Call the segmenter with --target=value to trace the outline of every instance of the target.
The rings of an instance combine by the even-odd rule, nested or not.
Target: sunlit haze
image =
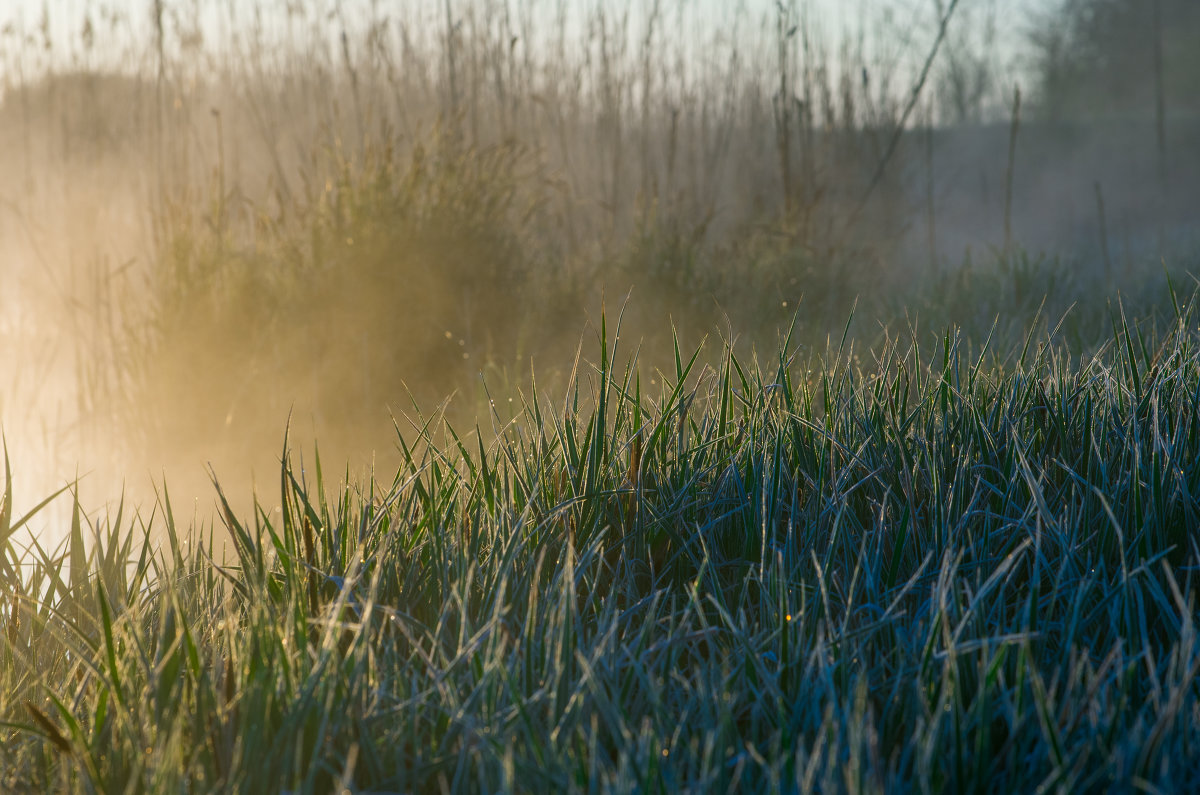
[[[451,394],[450,415],[486,437],[509,417],[479,411],[530,387],[531,361],[551,388],[569,369],[581,334],[630,294],[626,331],[647,340],[647,364],[663,362],[671,326],[695,341],[725,324],[748,345],[763,344],[803,299],[814,340],[841,326],[862,282],[886,297],[932,263],[940,269],[1018,241],[1032,250],[1131,263],[1162,242],[1187,240],[1186,161],[1174,159],[1165,180],[1153,117],[1096,105],[1119,122],[1063,143],[1035,120],[1050,117],[1037,41],[1056,41],[1055,2],[980,0],[555,2],[548,0],[293,2],[48,0],[0,7],[0,67],[5,75],[0,121],[0,335],[11,386],[0,396],[0,414],[24,505],[76,477],[91,508],[128,492],[145,500],[164,474],[204,512],[212,506],[209,463],[242,500],[257,483],[272,483],[286,424],[301,448],[319,438],[332,459],[358,468],[397,461],[392,418],[436,409]],[[1168,95],[1161,153],[1181,152],[1186,113]],[[1028,123],[1010,141],[1018,87]],[[1173,210],[1157,211],[1162,194],[1178,196]],[[755,280],[738,278],[734,260],[746,262]],[[891,286],[863,274],[876,267]],[[953,9],[944,37],[937,22]]]

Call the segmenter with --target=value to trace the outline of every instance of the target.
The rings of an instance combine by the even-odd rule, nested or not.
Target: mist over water
[[[944,281],[970,261],[977,285],[1005,270],[994,261],[1019,248],[1040,275],[1057,256],[1067,280],[1050,281],[1064,305],[1146,287],[1164,266],[1195,269],[1200,176],[1200,119],[1172,93],[1163,125],[1142,108],[1090,118],[1051,119],[1039,102],[1029,65],[1016,69],[1014,33],[997,33],[996,3],[962,3],[910,117],[902,116],[937,37],[935,4],[899,21],[895,3],[863,4],[861,43],[818,35],[846,23],[819,5],[783,4],[780,19],[755,9],[738,18],[737,34],[703,27],[704,7],[663,2],[659,17],[636,5],[626,17],[597,6],[571,25],[558,25],[549,4],[458,4],[450,33],[439,18],[297,12],[281,25],[239,27],[217,4],[164,2],[162,16],[82,2],[12,23],[0,58],[9,77],[0,111],[0,415],[12,462],[17,512],[26,510],[79,474],[80,502],[93,513],[128,492],[132,502],[153,504],[155,482],[165,478],[180,514],[212,510],[209,464],[237,505],[248,506],[255,485],[269,511],[286,429],[309,465],[318,440],[326,477],[358,479],[372,467],[387,482],[400,459],[392,427],[443,405],[460,434],[479,426],[485,440],[511,416],[509,398],[529,393],[532,359],[539,389],[555,397],[582,338],[584,358],[594,358],[601,307],[612,325],[623,310],[626,353],[645,340],[639,357],[648,379],[669,360],[672,323],[686,348],[710,334],[733,333],[743,348],[769,351],[794,319],[797,343],[812,351],[843,330],[857,299],[852,332],[866,344],[911,309],[937,322],[973,323],[985,333],[997,306],[951,300]],[[969,285],[1021,315],[1030,296]],[[1024,84],[1025,114],[1013,132],[1011,102],[1014,85]],[[49,545],[63,526],[61,514],[47,514]]]

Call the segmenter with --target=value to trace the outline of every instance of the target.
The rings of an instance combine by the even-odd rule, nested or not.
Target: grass
[[[1186,196],[1146,223],[1135,161],[1121,179],[1098,172],[1084,184],[1084,209],[1102,181],[1109,224],[1098,237],[1068,200],[1043,213],[1039,159],[1022,151],[1015,165],[1015,234],[1063,222],[1061,241],[1079,261],[1032,267],[956,269],[964,246],[1000,245],[1001,210],[986,197],[1007,148],[947,121],[1008,119],[1006,82],[987,11],[960,4],[942,48],[935,6],[896,16],[885,2],[848,28],[798,0],[723,8],[719,17],[684,0],[620,5],[473,0],[392,8],[357,0],[326,9],[280,3],[164,0],[124,10],[87,2],[58,14],[18,16],[0,32],[0,63],[12,78],[0,105],[0,168],[12,173],[0,202],[0,229],[9,281],[4,366],[21,372],[20,391],[1,406],[11,446],[22,453],[25,481],[50,482],[78,465],[120,479],[167,466],[180,499],[208,488],[197,461],[212,460],[231,482],[273,466],[280,424],[291,409],[301,447],[317,435],[333,460],[367,458],[391,432],[387,417],[411,390],[424,406],[459,393],[449,412],[457,424],[474,424],[482,370],[492,384],[517,380],[535,357],[541,382],[558,392],[584,317],[633,289],[626,336],[645,339],[644,362],[670,363],[669,317],[687,348],[716,326],[735,328],[742,343],[769,344],[803,298],[795,341],[818,342],[859,303],[854,338],[873,339],[875,316],[892,325],[914,306],[925,323],[961,325],[967,338],[986,334],[994,316],[1025,319],[1045,293],[1090,307],[1077,351],[1104,335],[1106,299],[1141,287],[1144,260],[1192,248],[1172,234],[1175,214],[1188,224]],[[1110,284],[1096,279],[1088,247],[1108,240]],[[973,95],[948,99],[967,73],[979,75]],[[918,67],[935,54],[924,93]],[[981,162],[962,160],[960,136]],[[1185,174],[1187,159],[1175,153],[1170,165]],[[1037,139],[1036,125],[1024,126],[1021,141]],[[1003,325],[1002,339],[1026,332]]]
[[[802,358],[786,339],[768,361],[676,350],[674,369],[648,377],[602,321],[597,363],[580,363],[562,404],[530,391],[518,417],[489,436],[460,432],[434,414],[396,432],[406,463],[392,480],[333,485],[316,455],[301,461],[284,443],[278,493],[243,516],[224,504],[220,528],[177,524],[166,486],[148,513],[123,511],[91,521],[76,507],[67,542],[57,549],[14,549],[11,533],[21,522],[6,496],[0,527],[8,602],[2,612],[0,785],[8,791],[603,791],[1188,791],[1200,784],[1200,656],[1194,624],[1200,517],[1200,336],[1192,303],[1178,303],[1173,321],[1156,330],[1113,312],[1110,341],[1085,360],[1032,336],[1010,350],[974,349],[951,330],[930,346],[920,334],[888,339],[862,367],[848,347]],[[216,540],[224,529],[233,543],[225,561]]]
[[[6,404],[38,406],[7,427],[15,451],[42,419],[45,456],[7,457],[0,511],[0,792],[358,792],[477,791],[1164,792],[1200,790],[1200,660],[1194,623],[1200,544],[1200,325],[1176,286],[1197,267],[1161,196],[1156,245],[1121,209],[1142,194],[1107,182],[1115,259],[1095,178],[1104,277],[1082,243],[1074,260],[1030,257],[1013,241],[953,268],[955,241],[988,239],[954,229],[952,160],[933,150],[936,124],[987,118],[1003,91],[986,13],[962,10],[933,71],[924,121],[906,128],[926,75],[904,75],[942,36],[906,15],[841,37],[796,0],[732,12],[718,28],[684,0],[549,15],[538,0],[383,10],[374,3],[291,9],[276,28],[256,20],[273,6],[167,2],[131,14],[84,5],[82,25],[15,22],[0,34],[11,80],[0,108],[0,161],[15,177],[0,203],[19,316],[5,325]],[[122,500],[96,515],[79,480],[27,509],[18,476],[97,453],[104,476],[210,457],[215,513],[185,511],[191,484],[174,475],[149,501]],[[310,420],[326,451],[394,446],[395,471],[330,475],[304,433]],[[278,485],[241,502],[243,469],[265,450],[278,452]],[[601,317],[591,357],[564,351],[587,313]],[[594,309],[637,286],[615,329]],[[379,423],[407,395],[416,407],[381,435]],[[723,323],[729,337],[699,349],[692,340]]]

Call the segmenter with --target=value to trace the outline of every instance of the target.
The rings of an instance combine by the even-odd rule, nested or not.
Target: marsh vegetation
[[[7,791],[1005,791],[1186,791],[1200,785],[1200,656],[1194,630],[1200,494],[1200,328],[1196,314],[1195,53],[1187,45],[1200,17],[1186,0],[1071,0],[1007,33],[997,2],[880,3],[844,30],[812,3],[730,8],[672,1],[581,6],[566,2],[240,6],[157,0],[146,8],[83,2],[12,20],[0,32],[0,62],[7,76],[0,112],[0,249],[5,479],[0,514],[0,789]]]

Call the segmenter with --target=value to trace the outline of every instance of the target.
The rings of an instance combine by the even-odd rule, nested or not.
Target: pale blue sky
[[[18,67],[27,75],[65,61],[86,67],[144,69],[152,62],[151,13],[155,0],[0,0],[0,28],[12,22],[8,35],[0,35],[0,69]],[[892,91],[910,85],[936,34],[938,9],[951,0],[794,0],[796,8],[813,22],[813,35],[823,37],[826,50],[822,61],[837,67],[839,51],[845,41],[862,42],[864,60],[893,75]],[[168,31],[179,31],[175,20],[201,19],[206,49],[222,49],[218,42],[247,29],[258,11],[266,27],[284,31],[287,7],[302,8],[300,41],[311,42],[311,30],[329,26],[328,44],[335,48],[343,18],[349,29],[368,12],[407,22],[410,34],[423,23],[440,33],[444,20],[444,0],[162,0],[168,15]],[[981,49],[985,30],[993,31],[993,46],[988,48],[993,74],[1000,76],[999,92],[1006,95],[1012,82],[1025,82],[1022,49],[1031,11],[1045,11],[1061,5],[1062,0],[961,0],[950,43],[969,50]],[[768,61],[774,57],[773,45],[753,35],[771,28],[777,0],[658,0],[663,10],[662,34],[669,45],[703,57],[713,34],[732,30],[736,19],[758,56]],[[578,21],[600,8],[610,21],[629,10],[634,42],[640,39],[636,31],[655,0],[449,0],[455,9],[491,4],[493,8],[502,8],[506,2],[514,15],[531,14],[535,20],[550,26],[561,2]],[[50,54],[37,47],[19,49],[12,27],[39,40],[42,19],[47,17],[54,46]],[[85,18],[92,19],[94,46],[86,56],[81,35]],[[114,11],[123,21],[112,25]],[[680,9],[686,24],[679,27]]]
[[[44,9],[48,10],[55,40],[77,39],[84,18],[89,12],[99,29],[104,11],[114,9],[144,26],[148,25],[153,0],[0,0],[0,25],[11,21],[30,31],[37,27]],[[826,30],[833,32],[858,28],[862,19],[877,24],[887,16],[891,25],[900,28],[910,25],[925,30],[934,19],[937,0],[797,0],[797,6],[821,21]],[[238,14],[249,15],[255,6],[278,12],[289,4],[326,13],[339,6],[349,9],[376,7],[381,14],[410,17],[427,14],[440,18],[443,6],[442,0],[256,0],[162,0],[169,11],[189,15],[195,6],[226,16],[231,8]],[[1019,39],[1021,23],[1030,9],[1048,9],[1061,4],[1061,0],[960,0],[961,16],[982,13],[987,6],[994,8],[998,34],[1001,40],[1011,42]],[[773,13],[776,0],[661,0],[663,8],[672,9],[681,5],[693,12],[702,11],[719,24],[741,8],[756,18]],[[602,8],[616,12],[631,8],[634,18],[641,17],[654,0],[563,0],[574,10]],[[536,8],[542,16],[550,17],[558,0],[508,0],[511,7],[526,6]],[[451,0],[453,6],[464,6],[471,0]],[[505,0],[489,0],[496,5]]]

